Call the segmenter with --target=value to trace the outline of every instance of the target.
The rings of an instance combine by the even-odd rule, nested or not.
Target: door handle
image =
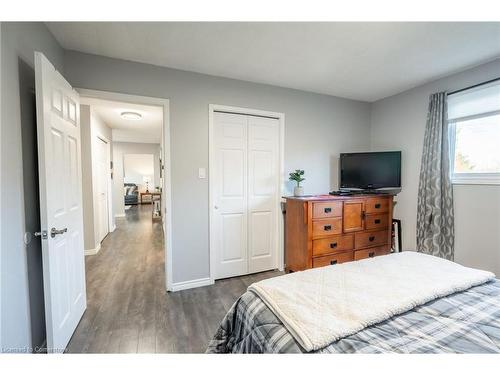
[[[67,228],[66,228],[59,230],[55,229],[57,228],[51,228],[51,229],[50,233],[52,238],[53,238],[57,235],[59,234],[63,234],[67,232]]]

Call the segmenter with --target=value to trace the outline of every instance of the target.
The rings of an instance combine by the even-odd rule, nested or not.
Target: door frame
[[[276,193],[276,200],[278,204],[276,208],[278,213],[278,226],[276,235],[278,239],[277,249],[278,253],[276,259],[276,268],[283,272],[284,266],[284,223],[281,205],[283,196],[285,192],[284,157],[284,145],[285,117],[284,113],[241,107],[213,104],[209,104],[209,172],[208,174],[209,184],[209,278],[212,285],[215,281],[215,247],[214,224],[213,209],[215,200],[214,193],[214,187],[215,181],[210,177],[215,164],[214,157],[214,112],[227,112],[235,114],[250,115],[276,118],[279,122],[279,184],[279,188]]]
[[[167,291],[172,291],[173,280],[172,275],[172,242],[173,238],[172,231],[172,220],[171,155],[171,144],[169,99],[163,98],[144,96],[126,94],[122,93],[80,88],[76,87],[76,89],[82,97],[107,100],[162,107],[163,111],[162,143],[160,156],[162,160],[163,169],[161,172],[163,177],[162,192],[162,197],[165,203],[162,207],[162,220],[164,236],[164,244],[165,276],[166,274],[165,286]]]

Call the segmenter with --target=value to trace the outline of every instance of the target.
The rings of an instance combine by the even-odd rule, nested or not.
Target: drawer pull
[[[330,243],[330,248],[332,248],[333,249],[337,247],[337,242],[333,243]]]
[[[337,260],[331,260],[330,263],[330,265],[334,265],[337,264]]]
[[[325,231],[330,231],[332,229],[331,225],[325,225],[324,228]]]
[[[331,208],[329,207],[325,208],[324,209],[324,213],[331,213]]]
[[[380,203],[376,203],[375,206],[376,210],[377,209],[381,207],[381,204]]]
[[[370,242],[373,242],[375,240],[375,236],[370,236],[369,239]]]
[[[376,224],[380,224],[381,220],[379,219],[375,219],[374,222]]]
[[[373,258],[375,256],[375,252],[370,252],[369,255],[370,258]]]

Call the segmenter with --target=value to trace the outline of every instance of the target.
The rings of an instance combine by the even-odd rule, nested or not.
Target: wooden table
[[[142,205],[143,201],[143,196],[151,196],[151,204],[153,204],[153,197],[155,196],[159,196],[161,200],[161,192],[141,192],[140,195],[140,202]]]

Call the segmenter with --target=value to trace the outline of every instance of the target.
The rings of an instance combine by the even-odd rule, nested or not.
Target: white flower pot
[[[295,186],[294,189],[294,196],[303,196],[304,194],[304,188],[300,186]]]

